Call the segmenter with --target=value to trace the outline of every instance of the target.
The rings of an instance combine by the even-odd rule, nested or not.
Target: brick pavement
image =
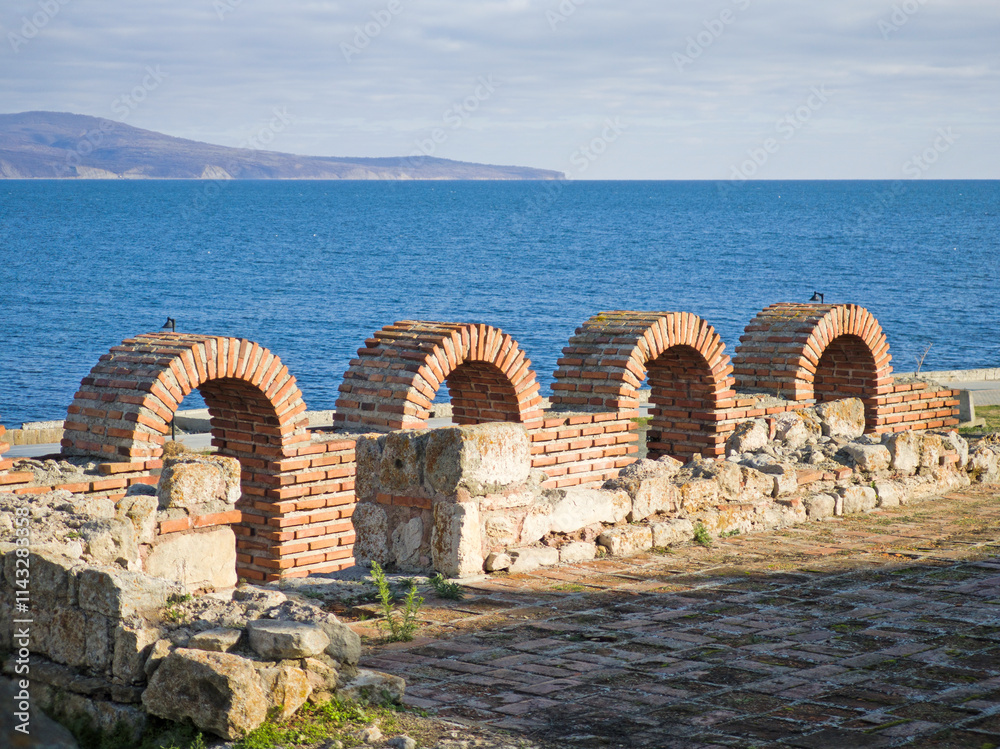
[[[364,665],[404,676],[408,681],[407,702],[440,717],[501,728],[558,747],[895,747],[966,747],[981,749],[1000,744],[1000,487],[964,491],[941,499],[773,532],[718,540],[709,548],[691,545],[665,553],[548,568],[533,574],[493,576],[467,586],[468,596],[459,602],[429,596],[422,614],[428,622],[416,642],[369,646]]]

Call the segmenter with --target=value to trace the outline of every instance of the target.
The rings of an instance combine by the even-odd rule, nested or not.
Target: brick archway
[[[716,455],[722,453],[726,434],[732,427],[724,427],[714,414],[735,404],[731,363],[723,342],[711,325],[693,313],[613,311],[592,316],[571,338],[555,373],[553,408],[617,411],[636,409],[639,404],[637,391],[647,376],[651,387],[649,435],[646,442],[652,457],[664,454],[687,456],[695,454]]]
[[[447,385],[453,406],[453,420],[460,424],[474,424],[492,421],[534,422],[541,418],[539,386],[529,360],[512,337],[493,327],[481,324],[411,321],[402,321],[383,328],[368,340],[345,374],[336,406],[336,425],[342,428],[363,428],[378,431],[425,428],[431,413],[432,401],[442,384]]]
[[[875,317],[865,308],[851,304],[778,303],[765,308],[748,325],[736,350],[734,374],[740,387],[770,391],[795,401],[821,402],[846,397],[860,397],[865,403],[869,429],[874,429],[878,421],[880,406],[893,391],[893,380],[889,345],[884,332]]]
[[[158,333],[135,336],[112,348],[84,378],[68,412],[61,449],[66,456],[91,456],[110,461],[146,464],[160,456],[173,416],[184,397],[196,389],[202,394],[210,414],[212,442],[219,454],[238,458],[242,467],[240,517],[236,529],[239,575],[255,579],[274,579],[283,575],[335,570],[350,564],[353,535],[349,520],[353,505],[353,466],[346,475],[335,463],[353,462],[353,443],[324,440],[307,430],[306,406],[296,382],[277,355],[249,340],[216,336]]]

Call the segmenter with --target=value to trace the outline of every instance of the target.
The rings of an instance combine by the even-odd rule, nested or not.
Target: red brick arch
[[[651,387],[650,404],[651,423],[647,445],[652,455],[665,454],[688,456],[696,453],[720,454],[726,436],[716,412],[733,406],[735,402],[731,364],[723,342],[710,324],[692,313],[615,311],[592,316],[571,338],[555,373],[553,407],[611,411],[635,409],[639,404],[637,391],[647,376]]]
[[[345,374],[336,406],[336,425],[343,428],[363,428],[378,431],[425,428],[431,413],[432,402],[441,385],[447,384],[453,408],[453,420],[460,424],[474,424],[492,421],[533,422],[541,417],[539,387],[529,360],[512,337],[489,325],[477,324],[416,321],[402,321],[383,328],[368,340]]]
[[[870,428],[875,428],[880,405],[893,390],[891,357],[886,336],[876,318],[865,308],[851,304],[778,303],[765,308],[748,325],[736,350],[734,374],[740,387],[774,392],[795,401],[824,401],[848,397],[859,397],[864,400]]]

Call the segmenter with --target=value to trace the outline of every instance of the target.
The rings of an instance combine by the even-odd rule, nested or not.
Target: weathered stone
[[[920,467],[922,475],[925,470],[932,471],[938,469],[940,465],[940,458],[944,451],[944,444],[940,435],[924,433],[921,438]]]
[[[306,673],[303,669],[288,665],[280,665],[276,667],[268,667],[257,669],[270,708],[274,710],[280,719],[287,719],[297,711],[307,700],[312,692],[312,687]]]
[[[384,566],[390,559],[390,554],[388,546],[388,519],[385,510],[377,504],[369,502],[359,502],[356,507],[351,519],[354,527],[356,538],[354,549],[354,555],[358,564],[364,566],[373,560]]]
[[[225,456],[205,456],[187,453],[165,460],[158,487],[159,506],[163,508],[187,506],[216,500],[234,506],[241,496],[241,468],[238,459]]]
[[[706,459],[696,456],[688,467],[692,478],[713,479],[718,485],[718,496],[727,499],[738,499],[744,492],[744,481],[742,467],[734,462]]]
[[[339,694],[342,698],[363,702],[382,703],[386,701],[398,703],[402,701],[405,690],[405,682],[401,677],[365,669],[361,669],[353,679],[342,687]]]
[[[360,636],[347,625],[337,620],[335,616],[331,615],[317,623],[323,630],[329,639],[329,643],[325,649],[325,653],[339,663],[354,666],[360,661],[362,649]]]
[[[919,434],[911,431],[904,431],[883,437],[883,443],[890,452],[890,468],[905,475],[912,475],[920,464],[920,450],[921,438]]]
[[[650,524],[652,539],[652,548],[663,548],[682,543],[691,539],[694,528],[693,523],[687,519],[675,519],[667,521]]]
[[[319,693],[332,694],[336,690],[338,683],[338,672],[331,659],[311,658],[302,660],[315,702]]]
[[[228,628],[215,628],[197,633],[190,638],[187,648],[216,652],[229,652],[236,647],[243,635],[243,630]]]
[[[893,481],[875,481],[874,486],[878,500],[878,507],[892,507],[900,505],[903,493],[899,484]]]
[[[392,551],[397,566],[401,569],[414,568],[418,566],[423,536],[423,523],[420,516],[412,517],[408,522],[398,524],[392,531]]]
[[[146,560],[145,567],[148,574],[180,583],[191,591],[208,588],[221,589],[235,586],[238,580],[236,570],[236,540],[234,531],[228,527],[215,527],[205,531],[167,534],[157,538]]]
[[[993,484],[1000,483],[1000,453],[984,445],[979,445],[970,455],[968,466],[969,473],[973,480],[986,484]]]
[[[823,433],[820,424],[815,418],[808,418],[802,412],[795,411],[779,414],[775,420],[775,439],[783,443],[790,449],[798,449],[807,443],[810,438],[817,437]]]
[[[559,559],[560,563],[578,563],[593,560],[596,556],[596,547],[593,543],[581,542],[571,542],[563,545],[559,549]]]
[[[383,451],[382,446],[384,440],[382,435],[369,434],[361,436],[356,442],[355,449],[356,470],[355,479],[355,495],[359,502],[375,501],[380,475],[380,465]]]
[[[969,445],[968,441],[961,437],[957,431],[950,431],[942,438],[945,447],[954,451],[958,454],[959,458],[958,467],[963,469],[967,466],[969,457]]]
[[[232,591],[232,600],[243,602],[253,602],[263,608],[269,608],[281,605],[287,600],[287,596],[281,591],[265,588],[258,587],[244,582]]]
[[[775,498],[796,492],[798,488],[798,482],[797,471],[794,465],[786,463],[776,463],[762,468],[760,472],[772,477],[773,483],[771,494]]]
[[[719,503],[719,483],[712,479],[697,479],[683,484],[679,488],[682,509],[687,512],[696,512]]]
[[[85,545],[85,553],[91,557],[96,564],[103,565],[117,564],[128,569],[137,569],[139,561],[139,550],[136,538],[136,529],[129,520],[117,518],[99,519],[90,521],[81,526],[79,530]]]
[[[148,687],[142,696],[142,702],[148,712],[163,718],[176,721],[191,720],[197,728],[227,739],[239,738],[263,723],[267,716],[268,702],[257,673],[249,661],[233,654],[184,649],[177,649],[165,658],[153,674]]]
[[[848,398],[820,404],[816,407],[816,411],[820,418],[823,435],[833,437],[844,437],[850,439],[859,437],[864,433],[865,425],[864,403],[859,398]]]
[[[834,516],[837,504],[837,498],[828,494],[814,494],[804,497],[802,501],[807,515],[811,519],[821,519]]]
[[[148,680],[152,675],[164,659],[168,656],[172,649],[172,644],[170,640],[166,639],[158,639],[150,649],[143,667],[143,670]]]
[[[864,512],[868,512],[877,507],[878,503],[878,498],[875,489],[865,486],[852,486],[838,490],[843,499],[843,514],[850,514]]]
[[[486,559],[485,567],[488,572],[497,571],[507,569],[511,566],[513,560],[506,552],[491,552]]]
[[[418,491],[422,482],[422,463],[424,450],[429,432],[406,430],[391,432],[379,440],[382,447],[382,453],[379,465],[379,485],[382,492],[392,494],[411,495]]]
[[[156,536],[156,515],[158,503],[154,487],[139,484],[129,488],[141,487],[152,492],[152,495],[145,493],[129,493],[120,502],[117,508],[118,516],[131,522],[134,528],[136,541],[141,544],[150,544]]]
[[[113,619],[122,619],[161,608],[166,604],[169,596],[183,591],[180,587],[167,581],[139,573],[116,569],[102,569],[90,567],[80,569],[77,575],[79,604],[82,609],[98,613]]]
[[[496,492],[504,487],[527,480],[531,467],[530,441],[523,426],[514,423],[496,422],[483,424],[436,429],[429,433],[426,449],[425,474],[427,485],[439,494],[452,495],[460,485],[469,490],[474,497]]]
[[[754,420],[741,423],[735,429],[726,442],[725,452],[727,456],[754,451],[762,448],[767,444],[769,437],[769,428],[767,422],[762,419],[754,419]]]
[[[650,526],[636,525],[625,526],[607,530],[598,537],[597,542],[608,549],[609,553],[615,556],[629,556],[653,548],[652,533]]]
[[[146,677],[144,667],[154,643],[158,640],[160,633],[158,629],[134,624],[118,623],[115,629],[112,674],[126,683],[137,684],[144,682]]]
[[[558,564],[559,560],[559,552],[556,548],[548,547],[524,547],[509,550],[509,554],[512,561],[508,571],[512,573],[518,573],[529,572],[540,567]]]
[[[481,574],[483,570],[484,558],[478,505],[470,502],[438,502],[433,507],[434,523],[432,532],[431,549],[432,564],[436,571],[448,578],[458,578]]]
[[[869,473],[889,469],[892,457],[890,451],[886,446],[880,444],[872,445],[852,443],[844,448],[845,452],[852,459],[859,470]]]
[[[96,658],[98,664],[106,663],[110,654],[106,642],[97,653],[87,654],[87,632],[106,631],[108,618],[68,606],[52,606],[36,609],[33,616],[32,639],[36,651],[61,664],[79,667],[89,666],[92,658]]]
[[[0,738],[3,738],[8,749],[78,749],[78,744],[68,729],[48,716],[34,705],[29,709],[30,715],[29,734],[25,735],[14,729],[23,722],[14,713],[19,712],[16,697],[21,691],[16,682],[0,676],[0,702],[4,706],[0,713]],[[33,684],[31,693],[34,698],[37,694],[37,686]]]
[[[299,622],[260,619],[248,622],[247,631],[251,648],[265,660],[278,660],[314,656],[325,651],[331,640],[320,626]]]
[[[389,740],[386,745],[392,749],[417,749],[417,743],[413,738],[406,736],[399,736]]]
[[[589,489],[569,489],[565,490],[550,490],[530,509],[522,524],[521,543],[529,543],[539,540],[550,532],[571,533],[583,528],[600,523],[614,524],[623,520],[631,509],[632,502],[625,491],[604,491]]]
[[[674,483],[671,475],[661,475],[646,478],[640,481],[631,502],[631,511],[628,515],[629,522],[638,522],[660,512],[674,512],[679,509],[680,501],[680,493],[678,488]]]
[[[484,541],[486,549],[503,549],[517,544],[519,539],[518,524],[518,518],[509,513],[505,514],[493,514],[484,521]],[[542,537],[538,536],[535,540]]]

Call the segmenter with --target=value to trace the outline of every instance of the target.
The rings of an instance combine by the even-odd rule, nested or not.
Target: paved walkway
[[[467,586],[470,595],[457,603],[429,596],[423,612],[429,622],[417,642],[369,647],[364,664],[406,677],[408,702],[441,717],[498,727],[556,747],[896,747],[1000,747],[1000,488],[989,491],[973,490],[865,516],[716,541],[710,549],[692,545],[666,553],[553,568],[530,575],[498,576]]]

